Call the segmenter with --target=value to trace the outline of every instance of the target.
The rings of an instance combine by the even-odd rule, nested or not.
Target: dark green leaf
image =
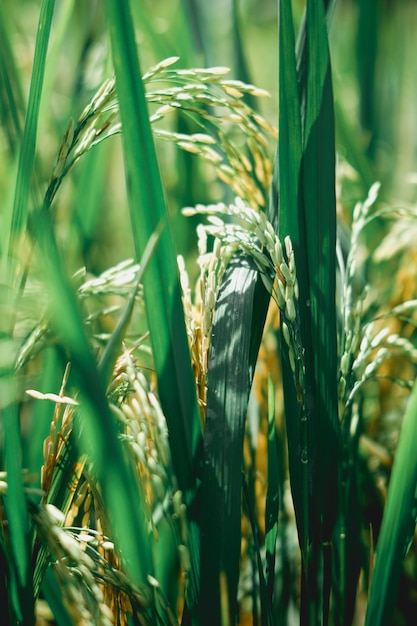
[[[204,455],[201,494],[201,587],[199,609],[201,624],[220,623],[221,607],[225,601],[220,592],[227,593],[230,620],[233,624],[237,613],[237,590],[239,571],[241,502],[243,442],[248,401],[252,378],[267,308],[268,296],[253,266],[243,258],[236,258],[230,262],[221,287],[214,314],[212,340],[209,361],[207,402],[204,438]],[[227,588],[221,588],[222,576]]]

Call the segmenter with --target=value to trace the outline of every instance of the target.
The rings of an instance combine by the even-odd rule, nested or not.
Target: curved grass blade
[[[120,353],[123,340],[132,315],[138,286],[142,279],[150,258],[154,251],[157,244],[164,224],[160,223],[159,227],[150,239],[145,249],[136,278],[136,282],[126,307],[98,363],[97,370],[106,390],[117,358]],[[82,473],[87,458],[78,448],[72,432],[65,444],[65,450],[61,457],[59,466],[55,470],[53,480],[48,497],[48,502],[53,503],[66,514],[72,501],[74,489],[70,487],[77,483]],[[40,587],[47,562],[45,550],[41,548],[37,558],[34,577],[36,596]]]
[[[74,443],[68,447],[67,472],[71,474],[72,466],[68,464],[75,458],[76,464],[84,452],[94,465],[94,472],[101,486],[104,504],[109,514],[109,522],[127,570],[136,584],[141,585],[147,584],[147,577],[153,570],[147,525],[147,515],[144,509],[134,472],[122,449],[114,419],[109,409],[105,393],[105,384],[96,364],[86,336],[81,316],[77,306],[76,298],[62,265],[56,244],[49,213],[43,210],[36,218],[37,229],[36,234],[44,265],[44,276],[52,294],[51,304],[52,324],[61,340],[66,352],[63,358],[71,360],[74,378],[81,393],[81,412],[77,415],[76,425],[78,430],[77,446],[74,450]]]
[[[221,287],[214,315],[211,350],[209,359],[207,404],[204,437],[204,454],[201,494],[201,584],[199,607],[199,617],[201,624],[221,623],[222,592],[226,592],[230,623],[235,623],[237,612],[237,589],[239,573],[243,440],[248,401],[257,354],[266,314],[269,297],[251,262],[243,257],[238,257],[230,262]],[[222,586],[222,580],[226,581],[226,590]]]
[[[416,513],[417,459],[415,445],[417,438],[417,383],[415,383],[409,400],[403,422],[398,445],[395,456],[381,528],[376,550],[376,559],[369,594],[368,605],[365,622],[366,626],[387,626],[392,623],[394,609],[398,591],[398,586],[402,563],[410,543],[410,539],[414,534],[416,523]]]

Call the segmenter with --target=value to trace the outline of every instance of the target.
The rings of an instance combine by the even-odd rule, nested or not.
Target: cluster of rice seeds
[[[121,124],[119,120],[119,108],[116,89],[115,77],[105,80],[84,110],[75,124],[71,118],[58,151],[56,162],[52,171],[51,178],[46,195],[47,200],[50,205],[66,173],[72,168],[76,161],[92,147],[107,137],[121,132]],[[143,78],[147,80],[153,78],[166,67],[176,61],[179,57],[172,57],[162,62],[147,72]]]
[[[78,298],[85,298],[93,296],[102,296],[115,295],[125,297],[131,295],[132,291],[136,284],[136,279],[139,269],[139,265],[134,263],[132,259],[127,259],[112,267],[106,270],[98,276],[86,279],[85,270],[80,270],[73,279],[81,282],[77,292]],[[139,289],[139,296],[142,296],[143,290]]]
[[[370,380],[384,375],[379,372],[381,367],[388,359],[399,358],[405,358],[408,362],[417,363],[417,350],[412,342],[396,333],[392,333],[389,327],[384,327],[377,331],[379,324],[375,321],[366,325],[362,340],[359,347],[358,355],[354,360],[351,367],[355,377],[355,382],[346,399],[347,408],[353,401],[358,390]],[[395,377],[395,381],[397,385],[410,389],[412,388],[413,380]],[[393,375],[388,375],[392,381]]]
[[[178,264],[182,289],[187,332],[198,394],[201,414],[204,420],[206,402],[208,361],[211,339],[211,333],[214,309],[230,251],[218,238],[214,238],[213,251],[207,251],[207,241],[206,230],[200,225],[197,229],[199,254],[198,261],[200,272],[195,288],[195,303],[193,303],[188,277],[182,257],[178,257]]]
[[[87,480],[83,480],[81,479],[70,508],[66,516],[65,523],[66,526],[73,526],[77,518],[82,514],[80,521],[80,526],[87,529],[90,525],[92,514],[92,509],[94,501],[94,497],[93,492]],[[99,527],[99,520],[96,519],[95,525]]]
[[[252,110],[243,100],[245,93],[255,97],[270,96],[267,92],[250,84],[224,78],[230,69],[223,67],[215,67],[207,69],[175,70],[170,67],[179,57],[170,57],[149,70],[142,78],[147,85],[160,80],[171,86],[155,91],[148,90],[147,101],[161,105],[149,120],[153,123],[161,120],[171,111],[180,109],[193,116],[201,126],[218,136],[217,150],[210,147],[214,140],[206,133],[187,135],[155,131],[160,137],[175,141],[181,148],[197,154],[213,165],[219,178],[231,186],[234,191],[255,206],[265,206],[272,173],[271,161],[268,155],[268,136],[277,138],[277,131],[262,116]],[[62,140],[46,194],[46,206],[50,205],[65,175],[82,155],[105,138],[121,132],[115,78],[105,81],[84,110],[76,123],[71,119]],[[235,127],[247,137],[248,154],[244,156],[243,151],[236,150],[226,135]],[[216,132],[222,125],[227,127],[227,132]]]
[[[376,182],[370,189],[366,200],[362,203],[357,203],[354,210],[351,231],[350,251],[344,268],[341,256],[339,256],[342,281],[342,294],[341,307],[343,318],[343,326],[340,347],[339,400],[339,416],[342,420],[347,398],[351,395],[352,387],[355,383],[352,366],[356,358],[361,341],[363,309],[368,292],[366,288],[358,296],[355,291],[354,286],[357,281],[357,260],[360,256],[359,252],[361,234],[368,222],[370,210],[376,201],[380,185]]]
[[[218,67],[206,69],[180,70],[166,69],[158,73],[157,79],[178,85],[147,93],[147,97],[150,102],[162,105],[151,117],[151,122],[156,122],[164,118],[172,110],[182,110],[192,115],[196,120],[208,133],[189,135],[154,131],[164,138],[174,140],[181,148],[196,154],[214,166],[217,176],[228,185],[249,204],[260,207],[265,207],[272,171],[272,165],[268,153],[268,136],[276,138],[277,132],[262,116],[254,112],[243,100],[245,93],[256,97],[270,95],[263,90],[236,80],[225,79],[224,75],[230,72],[228,68]],[[235,129],[246,136],[247,154],[235,147],[228,137]],[[209,146],[214,143],[213,137],[217,137],[217,150]]]
[[[286,289],[283,285],[286,280],[281,272],[285,272],[289,282],[292,279],[283,257],[282,246],[276,235],[272,225],[263,211],[258,211],[246,204],[240,197],[236,197],[234,203],[227,205],[223,203],[204,205],[199,204],[194,207],[187,207],[183,209],[183,214],[187,216],[193,216],[197,214],[207,215],[208,224],[200,227],[200,232],[204,232],[204,238],[208,234],[220,239],[226,251],[223,257],[226,261],[236,250],[241,250],[252,257],[259,270],[266,289],[273,294],[280,308],[288,301],[289,315],[293,314],[294,303],[293,298],[294,293],[298,296],[298,285],[297,280]],[[274,283],[275,277],[281,278],[275,290]],[[294,266],[295,273],[295,262],[293,256],[291,262]]]
[[[124,371],[121,375],[129,385],[129,392],[122,402],[110,405],[111,409],[122,424],[124,428],[123,440],[127,442],[136,460],[151,510],[157,502],[163,503],[170,484],[170,457],[166,422],[157,398],[150,389],[145,376],[135,365],[129,351],[125,350],[123,358]],[[122,367],[121,360],[118,368]]]
[[[198,213],[207,215],[208,225],[200,226],[200,230],[203,234],[203,241],[207,233],[219,239],[230,256],[235,250],[241,250],[251,256],[257,266],[266,288],[271,294],[279,307],[282,337],[287,347],[289,362],[297,395],[297,401],[300,406],[302,419],[301,442],[301,462],[307,462],[307,409],[304,396],[305,382],[305,370],[298,306],[299,291],[294,254],[290,237],[285,237],[285,258],[282,245],[266,215],[246,205],[242,199],[237,197],[234,204],[198,205],[194,208],[183,209],[184,215],[194,215]],[[230,219],[227,223],[224,218]]]
[[[297,313],[297,304],[299,292],[296,274],[295,259],[290,238],[286,236],[285,241],[287,261],[284,257],[282,246],[272,226],[264,212],[259,212],[246,205],[242,199],[237,197],[234,204],[227,205],[223,203],[212,205],[198,205],[194,208],[183,208],[183,213],[189,217],[198,213],[207,215],[208,225],[199,227],[204,235],[209,234],[222,241],[227,247],[229,256],[234,250],[242,250],[252,257],[258,268],[267,290],[273,294],[281,312],[281,326],[284,340],[288,347],[290,365],[294,375],[296,387],[300,390],[304,388],[304,369],[302,365],[302,349],[300,337],[299,321]],[[234,218],[233,222],[225,222],[226,218]]]
[[[190,568],[190,560],[188,544],[188,527],[186,506],[182,499],[182,492],[177,489],[176,480],[172,470],[166,421],[157,398],[150,389],[145,377],[135,365],[130,353],[126,350],[124,356],[125,375],[131,390],[123,402],[116,405],[110,405],[115,414],[124,427],[124,437],[134,455],[141,476],[141,480],[149,507],[151,524],[154,539],[158,540],[157,524],[163,518],[175,529],[178,540],[179,559],[184,585]],[[169,619],[173,618],[169,605],[164,597],[157,581],[153,579],[150,583],[159,605]]]
[[[96,579],[97,567],[95,562],[86,552],[74,536],[62,528],[64,521],[64,514],[51,504],[35,508],[33,518],[40,538],[47,546],[51,556],[51,564],[61,590],[64,603],[69,614],[76,624],[96,624],[100,626],[112,626],[114,622],[113,611],[105,604],[103,593]]]
[[[150,624],[145,612],[153,605],[152,590],[150,584],[139,588],[133,585],[128,576],[122,571],[120,559],[116,553],[114,544],[102,531],[85,528],[65,528],[72,536],[94,561],[96,567],[95,578],[103,594],[104,601],[113,614],[115,623],[125,626],[129,623],[129,616],[134,616],[139,624]]]
[[[382,315],[366,324],[363,323],[365,301],[368,296],[368,288],[357,296],[353,286],[357,280],[357,260],[360,256],[359,252],[361,232],[375,217],[383,214],[381,210],[369,213],[376,202],[380,185],[376,183],[370,188],[367,200],[356,205],[353,216],[351,242],[351,246],[343,277],[342,309],[344,326],[342,332],[339,384],[339,412],[341,420],[348,415],[359,390],[370,380],[386,376],[402,387],[409,388],[412,382],[405,378],[400,378],[390,373],[390,368],[386,368],[386,375],[382,366],[390,359],[404,358],[410,363],[416,363],[417,352],[412,342],[392,330],[392,325],[386,321],[388,317],[397,318],[415,312],[416,301],[406,302],[394,308],[388,314]]]
[[[204,421],[206,401],[206,371],[204,366],[205,360],[203,356],[201,324],[201,307],[197,306],[193,303],[189,279],[184,260],[182,256],[178,256],[177,261],[179,272],[185,321],[188,343],[190,351],[192,365],[196,386],[201,419]]]
[[[41,487],[44,493],[45,500],[50,489],[54,472],[59,460],[72,427],[72,421],[74,406],[78,403],[71,398],[64,397],[65,389],[68,380],[70,369],[70,365],[68,364],[65,371],[59,395],[51,394],[43,394],[34,390],[27,390],[27,394],[39,400],[51,400],[55,402],[55,409],[49,433],[43,444],[43,464],[41,468]],[[75,490],[79,477],[77,471],[71,478]],[[62,418],[58,433],[56,432],[61,416]],[[64,412],[62,410],[65,405]]]
[[[84,110],[76,123],[71,118],[60,146],[56,162],[51,175],[51,179],[46,194],[47,205],[51,203],[65,175],[73,166],[78,159],[92,147],[105,138],[121,131],[121,125],[118,119],[118,104],[116,96],[115,79],[113,78],[105,81]]]

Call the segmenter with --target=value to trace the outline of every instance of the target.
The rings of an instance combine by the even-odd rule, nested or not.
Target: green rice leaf
[[[109,22],[123,130],[123,137],[133,235],[138,258],[140,257],[148,241],[161,219],[167,222],[157,250],[149,265],[144,281],[145,297],[161,402],[168,421],[174,468],[181,489],[186,491],[194,486],[193,466],[201,432],[194,380],[192,375],[182,307],[174,247],[150,125],[133,33],[128,1],[119,2],[108,0]]]
[[[40,13],[33,66],[25,124],[19,158],[11,231],[11,246],[13,241],[13,237],[19,234],[25,225],[28,211],[28,204],[35,153],[38,120],[44,75],[46,57],[51,26],[55,3],[55,0],[43,0]]]
[[[20,423],[17,405],[10,404],[4,409],[5,449],[5,462],[8,478],[8,493],[5,498],[5,506],[8,519],[10,539],[11,594],[16,620],[30,624],[34,622],[33,595],[31,569],[29,523],[22,474],[22,454],[20,434]],[[9,257],[12,257],[14,238],[25,226],[35,151],[37,125],[44,73],[46,55],[54,6],[54,1],[46,0],[41,5],[28,105],[22,142],[20,149],[15,192],[14,204],[8,243]],[[12,112],[15,107],[15,100],[10,83],[8,93]],[[20,126],[15,114],[16,129]],[[10,379],[10,387],[15,386]]]
[[[402,563],[409,545],[409,539],[414,533],[416,521],[415,515],[417,476],[417,459],[415,445],[417,438],[417,384],[415,382],[405,413],[391,475],[386,503],[376,550],[376,559],[371,582],[365,625],[370,626],[387,626],[393,623],[393,613],[397,596]]]
[[[308,263],[305,235],[305,217],[300,195],[300,187],[302,148],[301,110],[295,50],[295,42],[291,4],[290,0],[282,0],[279,5],[279,138],[278,149],[274,171],[274,183],[278,192],[277,203],[279,207],[278,231],[281,241],[290,234],[298,269],[297,274],[300,290],[300,322],[304,348],[310,335],[304,331],[308,326],[308,314],[305,303],[308,299],[309,288]],[[288,359],[288,350],[282,351],[282,369],[289,455],[289,462],[292,494],[294,502],[300,546],[306,560],[309,536],[309,478],[307,465],[301,463],[300,449],[305,447],[305,436],[301,428],[301,407],[296,398],[292,373]]]
[[[243,452],[243,442],[248,401],[252,378],[269,297],[252,264],[242,256],[230,261],[222,284],[215,309],[208,372],[208,384],[201,494],[201,586],[199,608],[199,618],[202,624],[221,623],[221,608],[225,602],[229,609],[230,623],[234,623],[237,612],[237,589],[239,573],[241,500]]]
[[[278,453],[276,438],[275,419],[275,394],[272,380],[269,375],[268,380],[268,475],[265,516],[265,529],[266,569],[265,576],[268,593],[269,604],[272,606],[275,575],[275,567],[276,545],[278,533],[278,524],[280,488],[280,477]]]
[[[308,269],[310,276],[310,319],[312,354],[307,357],[314,360],[315,395],[315,424],[316,446],[315,453],[317,461],[316,499],[319,507],[318,516],[323,519],[324,542],[330,540],[337,512],[338,468],[338,449],[339,429],[337,405],[337,378],[336,299],[335,289],[336,281],[336,211],[335,188],[335,144],[333,98],[331,71],[324,6],[323,2],[308,2],[307,7],[307,35],[308,61],[303,166],[303,198],[305,210]]]
[[[175,475],[187,505],[191,505],[195,495],[196,481],[196,466],[201,438],[201,426],[194,379],[186,334],[174,244],[156,156],[135,43],[133,26],[128,1],[107,0],[109,24],[123,132],[123,139],[126,173],[133,236],[137,257],[141,256],[150,237],[162,219],[166,224],[158,248],[151,260],[144,281],[144,293],[158,385],[159,398],[168,424],[170,445]],[[190,546],[192,569],[187,590],[188,603],[192,605],[196,597],[198,585],[198,539],[196,526],[191,523]]]
[[[299,323],[305,372],[302,390],[294,384],[286,347],[283,341],[283,379],[288,441],[291,484],[304,567],[304,599],[302,603],[302,619],[307,619],[304,610],[317,616],[326,614],[330,581],[328,550],[324,550],[323,543],[329,544],[337,512],[338,431],[336,374],[337,370],[335,307],[335,255],[336,233],[335,184],[335,150],[333,100],[326,22],[326,10],[330,10],[332,2],[307,2],[306,15],[301,27],[297,50],[297,63],[295,57],[292,24],[291,3],[283,0],[280,4],[280,107],[277,185],[279,196],[279,238],[290,235],[295,255],[299,288]],[[324,579],[317,571],[324,567]]]
[[[316,614],[317,619],[328,619],[331,578],[331,553],[330,544],[338,509],[339,426],[337,404],[337,379],[336,296],[335,292],[336,268],[335,144],[332,82],[325,8],[325,3],[309,1],[306,10],[306,49],[305,104],[303,146],[302,181],[309,282],[309,288],[307,304],[309,326],[306,330],[310,335],[305,354],[306,371],[312,372],[312,388],[303,390],[307,398],[310,391],[313,397],[308,427],[308,460],[312,482],[310,516],[314,533],[310,537],[309,559],[307,575],[307,600],[305,608],[309,615]]]
[[[0,6],[0,120],[6,136],[10,152],[13,157],[17,154],[20,137],[22,131],[23,101],[17,70],[10,38],[11,29],[3,3]]]
[[[74,220],[81,239],[80,246],[84,256],[88,255],[91,245],[94,240],[95,230],[99,219],[104,193],[104,187],[108,172],[107,170],[109,155],[111,148],[111,142],[106,141],[101,143],[99,149],[91,151],[84,155],[82,161],[79,166],[79,176],[76,182],[76,187],[74,203]]]
[[[124,338],[131,319],[135,304],[135,300],[139,286],[143,279],[145,271],[151,258],[154,253],[164,225],[162,221],[156,230],[151,236],[147,243],[142,257],[140,266],[135,279],[135,285],[129,298],[127,305],[120,318],[100,359],[98,366],[99,371],[106,386],[110,381],[111,377],[117,357],[120,355]]]
[[[20,431],[20,422],[17,404],[10,404],[3,409],[3,421],[5,441],[5,466],[7,473],[7,480],[8,484],[7,493],[4,497],[4,502],[8,523],[8,530],[10,541],[9,565],[11,576],[11,598],[16,621],[29,624],[34,624],[34,611],[31,569],[29,523],[23,482]],[[8,384],[14,385],[11,379]]]
[[[76,446],[68,446],[68,457],[60,471],[67,472],[67,479],[60,478],[58,490],[62,489],[67,492],[71,485],[73,468],[84,452],[93,463],[95,475],[102,489],[103,501],[109,516],[109,522],[127,570],[137,585],[147,584],[147,575],[153,572],[147,525],[147,518],[133,468],[123,452],[114,418],[110,411],[105,394],[105,385],[88,342],[74,292],[62,266],[55,240],[49,213],[44,210],[36,217],[36,234],[43,261],[45,280],[52,295],[50,306],[53,326],[65,349],[64,358],[72,362],[72,375],[81,393],[81,406],[75,417],[79,439]],[[136,550],[132,550],[132,546],[141,546]],[[59,507],[61,502],[52,501]]]

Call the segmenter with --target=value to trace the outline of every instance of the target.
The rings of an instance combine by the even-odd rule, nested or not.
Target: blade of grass
[[[335,141],[332,82],[324,2],[308,2],[307,7],[307,37],[308,59],[303,166],[303,197],[305,209],[307,250],[310,281],[311,330],[316,392],[316,430],[317,444],[316,453],[318,461],[316,498],[318,503],[318,517],[323,519],[323,541],[330,541],[337,510],[339,427],[337,409],[337,353],[335,295],[336,275],[336,211],[335,188]]]
[[[147,575],[153,572],[147,525],[147,517],[137,484],[137,479],[120,443],[114,418],[109,409],[105,393],[105,384],[102,376],[96,365],[86,334],[73,290],[62,266],[53,231],[49,212],[43,211],[38,214],[36,222],[36,235],[43,262],[45,280],[52,295],[51,302],[52,325],[60,338],[66,352],[62,357],[71,361],[74,378],[81,393],[81,412],[77,416],[76,425],[78,430],[77,447],[79,456],[85,453],[93,463],[95,474],[102,488],[103,500],[109,515],[109,522],[128,573],[132,576],[132,580],[139,585],[147,584]],[[69,447],[69,456],[73,455],[73,448]]]
[[[98,369],[106,385],[110,380],[117,357],[120,355],[123,341],[133,313],[136,295],[152,256],[155,252],[160,237],[164,227],[164,222],[161,221],[156,229],[146,244],[135,280],[135,285],[124,311],[120,318],[118,323],[111,336],[101,357],[98,365]]]
[[[122,343],[130,321],[134,306],[137,290],[160,236],[163,226],[162,221],[157,230],[151,237],[145,249],[136,278],[136,282],[126,307],[101,357],[97,367],[98,374],[103,382],[103,389],[107,388],[116,360],[121,351]],[[71,504],[74,491],[73,485],[79,480],[87,458],[80,450],[72,433],[65,443],[65,450],[61,457],[60,464],[56,467],[51,487],[48,496],[48,501],[54,504],[66,514]],[[47,562],[45,550],[41,548],[37,560],[34,577],[36,596],[41,583]]]
[[[365,626],[379,626],[392,624],[393,613],[398,591],[398,587],[402,563],[409,545],[410,538],[414,533],[416,521],[415,516],[415,497],[417,482],[417,458],[415,448],[415,443],[417,439],[417,384],[415,382],[405,413],[391,475],[386,503],[379,537],[376,549],[376,558],[371,583],[365,622]]]
[[[30,554],[30,543],[28,515],[22,475],[22,454],[20,432],[20,423],[17,405],[11,404],[4,409],[5,447],[5,465],[8,477],[8,493],[5,498],[5,504],[10,532],[12,598],[16,620],[29,624],[34,623],[34,612]],[[13,210],[8,245],[8,260],[12,258],[15,238],[25,226],[26,220],[31,178],[33,170],[39,109],[44,76],[45,62],[54,7],[54,1],[44,0],[41,6],[29,95],[28,106],[19,157]],[[14,384],[11,377],[10,386]]]
[[[300,175],[302,152],[300,101],[295,51],[295,42],[291,4],[290,0],[281,0],[279,7],[279,139],[273,182],[278,194],[276,201],[279,207],[278,231],[281,239],[290,234],[298,268],[298,279],[300,290],[300,308],[301,330],[305,329],[307,316],[306,305],[309,291],[304,218],[300,197]],[[295,510],[299,540],[304,559],[306,561],[309,536],[309,501],[308,468],[300,462],[300,443],[305,434],[301,433],[301,409],[295,394],[292,373],[285,348],[282,352],[282,369],[287,430],[291,487]],[[306,344],[306,337],[303,335],[303,343]]]
[[[166,220],[167,226],[162,234],[159,247],[151,262],[144,280],[145,296],[161,401],[167,417],[170,433],[174,468],[181,488],[185,490],[194,487],[193,466],[201,431],[195,390],[185,330],[174,247],[151,130],[135,44],[128,1],[107,0],[109,22],[122,122],[127,176],[129,181],[129,197],[134,240],[138,258],[142,253],[149,238],[161,219]]]
[[[3,409],[3,419],[5,442],[5,468],[7,472],[8,489],[4,497],[4,504],[8,522],[8,530],[10,541],[10,549],[9,562],[11,587],[10,591],[16,623],[20,622],[28,625],[34,623],[34,611],[31,570],[29,524],[23,480],[19,412],[16,404],[11,404]],[[16,382],[10,379],[8,384],[12,386]]]
[[[302,611],[302,619],[314,620],[327,613],[327,602],[330,580],[326,569],[324,583],[326,590],[315,588],[321,586],[319,570],[328,566],[329,559],[322,542],[329,543],[337,509],[337,459],[338,433],[336,393],[335,258],[335,196],[334,185],[335,169],[333,103],[325,10],[331,11],[332,2],[308,2],[297,45],[297,63],[294,54],[291,3],[282,1],[280,7],[280,107],[278,166],[275,176],[279,197],[279,232],[281,239],[290,234],[295,254],[300,295],[299,299],[300,329],[304,357],[305,381],[301,402],[293,383],[286,348],[283,355],[283,379],[289,449],[291,484],[304,567]]]
[[[204,438],[204,455],[201,494],[201,586],[199,606],[199,617],[201,624],[221,623],[221,608],[223,604],[221,580],[225,579],[230,623],[235,623],[237,612],[237,591],[239,572],[243,441],[250,388],[269,298],[253,266],[244,257],[238,257],[230,262],[221,287],[214,314],[212,340],[209,361],[207,402]]]
[[[18,149],[18,144],[22,130],[23,104],[23,98],[18,79],[18,75],[10,39],[11,29],[3,3],[0,6],[0,119],[6,135],[10,152],[12,156],[16,156]]]
[[[265,519],[265,537],[266,559],[265,577],[268,593],[269,604],[272,608],[275,576],[276,543],[278,534],[278,524],[280,489],[280,476],[275,424],[275,393],[272,380],[269,375],[268,380],[268,477],[266,498]]]
[[[152,136],[134,36],[133,25],[128,1],[107,0],[108,18],[123,131],[123,140],[128,193],[134,242],[138,259],[150,236],[161,219],[166,220],[167,225],[161,237],[160,243],[144,279],[144,292],[161,404],[167,419],[173,464],[179,487],[185,493],[185,503],[190,504],[194,496],[196,484],[196,465],[201,437],[201,427],[195,386],[185,328],[176,261],[176,255]],[[198,584],[198,540],[193,526],[190,546],[193,569],[189,581],[189,602],[193,603],[196,596]]]
[[[375,147],[377,139],[376,135],[375,104],[375,85],[378,37],[378,3],[374,1],[368,1],[360,0],[358,4],[359,11],[357,41],[357,61],[360,101],[360,120],[363,128],[370,133],[371,140],[369,143],[367,153],[370,158],[375,157]]]
[[[36,40],[34,60],[23,136],[20,150],[12,221],[9,246],[9,254],[12,255],[14,238],[19,235],[26,223],[28,208],[28,202],[31,185],[36,143],[38,119],[44,76],[45,64],[51,26],[55,3],[55,0],[42,0]]]

